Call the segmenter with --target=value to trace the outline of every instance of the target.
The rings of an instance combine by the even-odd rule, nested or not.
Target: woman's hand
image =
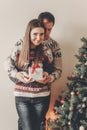
[[[29,78],[29,76],[26,72],[20,71],[22,72],[17,72],[16,77],[18,80],[24,83],[29,83],[35,81],[33,79]]]
[[[51,77],[49,76],[47,72],[44,72],[43,74],[43,78],[42,79],[37,81],[37,82],[45,84],[50,82],[51,81]]]

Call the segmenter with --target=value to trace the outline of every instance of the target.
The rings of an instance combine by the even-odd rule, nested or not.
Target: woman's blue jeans
[[[45,130],[45,117],[46,113],[48,110],[50,100],[50,96],[46,96],[48,97],[39,97],[35,98],[23,97],[16,97],[15,99],[17,112],[19,117],[18,126],[18,130]]]

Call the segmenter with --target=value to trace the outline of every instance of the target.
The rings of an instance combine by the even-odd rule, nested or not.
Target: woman
[[[42,129],[45,130],[44,124],[45,120],[45,116],[49,106],[50,96],[50,87],[52,82],[56,79],[57,69],[54,68],[53,61],[53,57],[50,49],[46,48],[46,46],[43,46],[42,43],[44,39],[45,35],[45,29],[43,23],[36,19],[34,19],[29,22],[27,26],[24,38],[24,40],[20,40],[16,43],[14,48],[11,54],[7,60],[7,64],[8,76],[9,76],[11,80],[15,82],[15,87],[14,91],[16,106],[17,111],[19,118],[19,130],[38,130]],[[35,69],[39,68],[39,73],[37,77],[39,77],[40,73],[42,73],[42,71],[40,70],[40,66],[43,70],[43,72],[42,79],[36,79],[32,78],[31,73],[35,73]],[[30,66],[33,71],[31,72],[29,72],[29,70]]]

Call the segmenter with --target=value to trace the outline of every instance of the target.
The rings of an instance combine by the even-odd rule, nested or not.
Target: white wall
[[[61,47],[63,59],[63,72],[62,77],[56,84],[55,90],[53,90],[57,96],[60,92],[60,91],[66,88],[67,76],[69,76],[73,70],[74,66],[75,65],[77,61],[74,56],[75,53],[76,55],[78,48],[83,44],[80,42],[80,38],[84,36],[85,37],[87,37],[87,0],[53,0],[55,1],[49,0],[6,0],[0,0],[0,83],[1,81],[0,90],[0,130],[17,130],[17,114],[16,114],[14,98],[13,93],[14,85],[9,79],[6,72],[4,70],[3,66],[3,62],[5,59],[10,53],[14,43],[20,38],[24,35],[25,29],[28,22],[30,20],[33,18],[37,18],[38,14],[44,11],[48,11],[54,14],[54,15],[56,19],[56,23],[53,29],[52,36],[54,39],[58,41]]]

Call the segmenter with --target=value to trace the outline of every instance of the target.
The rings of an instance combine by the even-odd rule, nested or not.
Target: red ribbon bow
[[[34,73],[36,68],[40,68],[41,67],[37,64],[33,64],[35,65],[32,65],[32,69],[31,73],[33,74]]]

